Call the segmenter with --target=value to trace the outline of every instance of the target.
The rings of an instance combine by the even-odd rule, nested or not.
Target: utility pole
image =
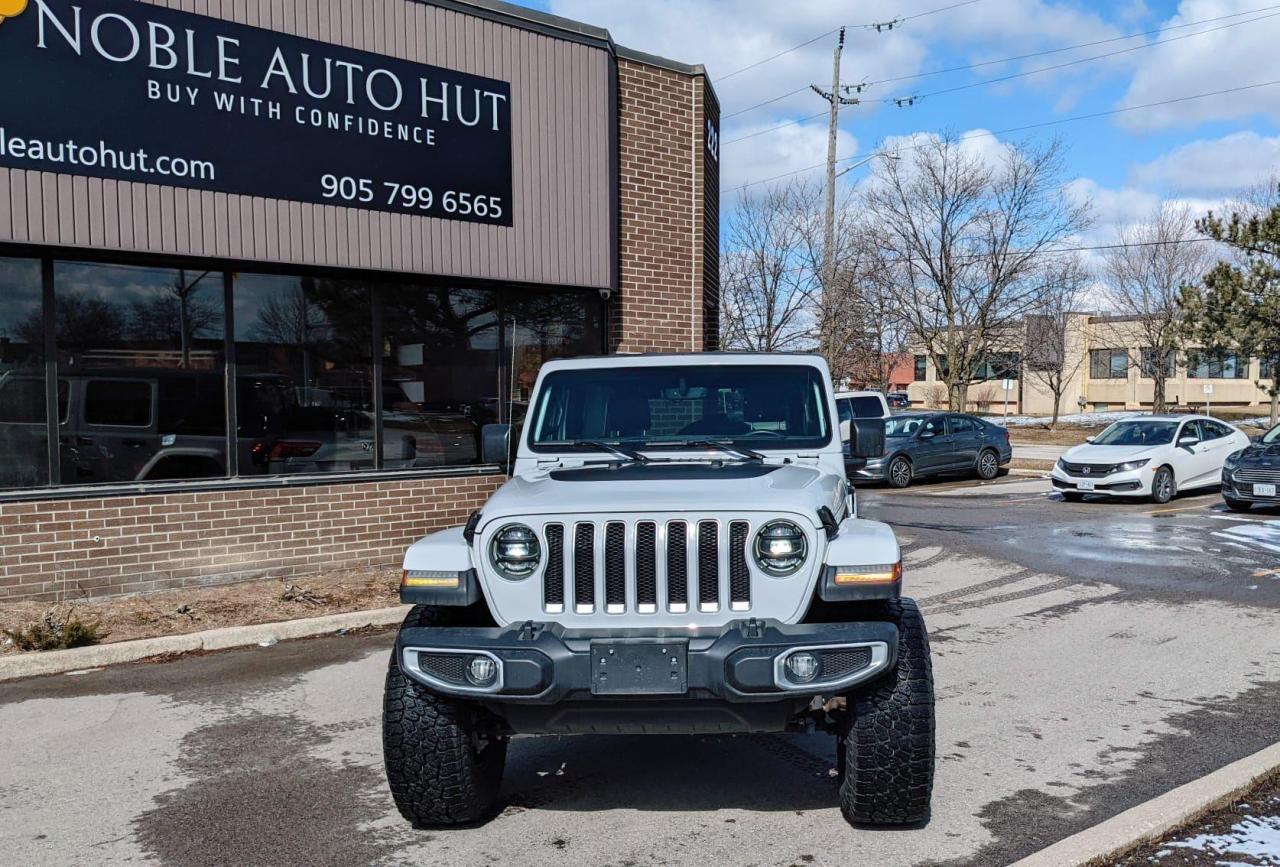
[[[841,58],[845,37],[845,28],[841,26],[833,57],[833,71],[831,91],[825,91],[817,85],[811,85],[811,89],[829,103],[830,107],[824,219],[824,243],[822,257],[822,289],[824,293],[833,291],[835,272],[835,214],[838,121],[840,105],[857,105],[861,100],[842,96],[840,72]],[[825,320],[822,324],[821,351],[830,358],[836,348],[830,345],[832,328]]]

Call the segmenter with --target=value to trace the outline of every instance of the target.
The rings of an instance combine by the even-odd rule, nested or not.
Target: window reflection
[[[227,473],[222,273],[217,272],[65,262],[54,262],[56,340],[58,348],[59,401],[65,408],[59,429],[61,483],[76,484],[222,477]]]
[[[8,488],[42,486],[49,482],[47,439],[45,383],[43,364],[43,312],[40,265],[38,260],[0,259],[0,486]]]
[[[414,286],[389,286],[384,289],[383,312],[384,355],[382,383],[387,469],[473,464],[479,461],[479,426],[497,418],[501,392],[499,372],[498,293],[491,290]]]
[[[371,349],[371,294],[365,286],[340,279],[265,275],[237,275],[234,285],[238,407],[242,474],[284,474],[367,470],[375,468]]]

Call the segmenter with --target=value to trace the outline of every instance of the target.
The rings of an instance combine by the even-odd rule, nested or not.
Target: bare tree
[[[1061,145],[1005,145],[997,157],[987,159],[977,148],[950,136],[922,137],[907,158],[879,161],[867,186],[862,204],[875,239],[880,269],[890,281],[911,338],[933,356],[953,410],[964,410],[969,385],[982,362],[1006,346],[1048,283],[1043,254],[1089,225],[1089,208],[1063,195],[1064,165]]]
[[[1153,411],[1159,413],[1167,410],[1166,385],[1171,367],[1176,364],[1183,340],[1185,311],[1179,303],[1182,287],[1199,282],[1211,264],[1208,245],[1194,242],[1198,237],[1194,217],[1186,206],[1164,203],[1147,221],[1121,228],[1117,246],[1106,252],[1104,270],[1107,284],[1103,291],[1107,304],[1116,315],[1099,324],[1099,337],[1111,339],[1128,353],[1130,362],[1153,380]],[[1140,346],[1132,347],[1129,335],[1137,333]]]
[[[1091,284],[1092,276],[1078,255],[1063,255],[1046,268],[1044,285],[1033,309],[1026,317],[1025,347],[1023,353],[1023,371],[1026,379],[1041,386],[1052,395],[1053,405],[1050,429],[1057,425],[1062,397],[1083,367],[1086,357],[1079,347],[1069,346],[1073,323],[1085,289]]]
[[[808,305],[812,272],[803,260],[804,240],[796,213],[796,196],[791,187],[773,187],[759,194],[744,193],[740,198],[728,234],[727,253],[722,257],[721,276],[722,293],[721,340],[724,348],[756,351],[773,351],[799,349],[811,345],[813,324]]]

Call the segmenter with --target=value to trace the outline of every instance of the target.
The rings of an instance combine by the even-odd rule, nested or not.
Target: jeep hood
[[[818,509],[825,505],[834,509],[840,495],[838,478],[809,466],[742,463],[677,462],[645,464],[599,465],[543,471],[510,479],[483,506],[483,521],[541,514],[615,514],[638,512],[675,514],[682,512],[748,511],[789,512],[809,515],[816,525]]]

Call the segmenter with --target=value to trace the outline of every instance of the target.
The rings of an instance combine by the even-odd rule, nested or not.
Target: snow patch
[[[1253,858],[1263,864],[1280,866],[1280,815],[1262,818],[1248,816],[1231,827],[1230,832],[1222,834],[1201,834],[1183,841],[1167,843],[1169,847],[1190,849],[1215,855],[1239,855]]]

